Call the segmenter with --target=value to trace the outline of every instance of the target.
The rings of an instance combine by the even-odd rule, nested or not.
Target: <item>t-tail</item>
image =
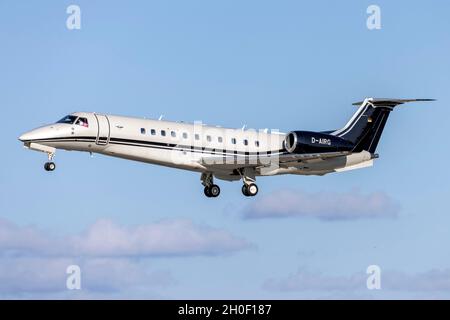
[[[422,101],[434,101],[434,99],[387,99],[367,98],[363,101],[352,104],[361,106],[343,128],[332,132],[330,134],[344,139],[352,143],[354,146],[353,152],[359,152],[364,150],[374,154],[384,128],[390,113],[396,106],[409,102]]]

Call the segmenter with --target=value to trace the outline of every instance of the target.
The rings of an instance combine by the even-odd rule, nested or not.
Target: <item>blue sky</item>
[[[450,298],[450,273],[448,197],[450,193],[448,136],[450,52],[450,5],[445,2],[399,1],[319,1],[302,3],[295,1],[134,1],[128,4],[106,1],[0,1],[0,102],[3,118],[1,129],[3,153],[0,163],[0,297],[7,298],[286,298]],[[436,102],[399,107],[391,115],[378,148],[380,157],[372,168],[321,177],[281,176],[259,179],[260,194],[253,198],[242,197],[240,183],[220,182],[221,196],[215,199],[205,199],[198,174],[83,153],[57,152],[57,170],[50,174],[43,170],[45,155],[23,149],[17,138],[24,131],[56,120],[73,111],[90,111],[155,118],[162,114],[170,120],[200,121],[231,127],[271,128],[283,131],[336,129],[344,124],[355,110],[350,104],[365,97],[436,98]],[[65,267],[71,263],[82,266],[82,291],[68,291],[65,287]],[[263,202],[275,205],[287,196],[297,208],[278,207],[278,212],[291,211],[287,217],[257,215]],[[382,270],[382,290],[374,291],[365,289],[366,267],[376,263]],[[81,7],[81,30],[66,29],[66,7],[72,3]],[[366,29],[366,8],[373,3],[381,8],[381,30]],[[310,213],[299,208],[314,206]],[[369,208],[358,211],[365,201]],[[324,199],[318,203],[308,199]]]

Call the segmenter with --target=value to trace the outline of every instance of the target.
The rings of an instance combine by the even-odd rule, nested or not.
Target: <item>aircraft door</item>
[[[95,115],[98,126],[98,128],[96,142],[97,145],[106,145],[109,143],[110,137],[110,123],[108,118],[106,115],[94,114]]]

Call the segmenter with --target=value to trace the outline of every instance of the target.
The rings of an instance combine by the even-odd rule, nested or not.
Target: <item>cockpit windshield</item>
[[[57,122],[58,123],[69,124],[73,124],[81,126],[88,128],[89,127],[88,120],[87,118],[83,117],[79,117],[72,115],[68,115],[66,116]]]
[[[73,124],[74,124],[75,120],[76,122],[77,116],[69,115],[68,115],[64,117],[60,120],[56,122],[58,123]]]

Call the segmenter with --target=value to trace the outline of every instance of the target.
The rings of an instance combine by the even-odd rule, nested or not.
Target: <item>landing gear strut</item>
[[[48,159],[49,161],[44,164],[44,169],[47,171],[54,171],[56,168],[56,164],[52,161],[54,156],[54,153],[48,153]]]
[[[202,183],[205,187],[204,188],[204,194],[208,197],[218,197],[220,193],[220,188],[219,186],[214,184],[213,182],[213,178],[212,174],[204,173],[201,176]]]

